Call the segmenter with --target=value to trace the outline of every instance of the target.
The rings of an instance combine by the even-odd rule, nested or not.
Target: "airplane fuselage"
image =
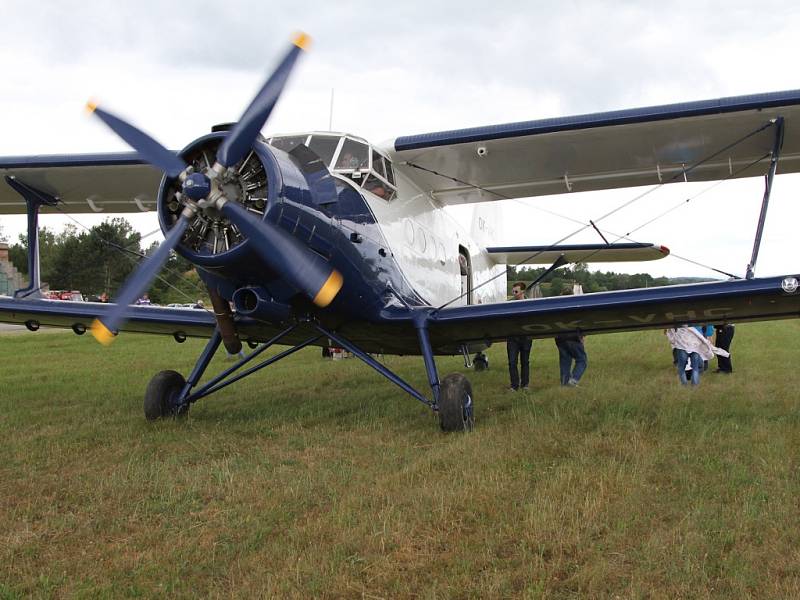
[[[331,170],[336,192],[330,201],[320,203],[298,161],[292,154],[259,139],[241,166],[236,184],[244,207],[288,233],[329,262],[344,277],[344,285],[327,312],[377,322],[385,309],[480,303],[500,302],[506,298],[505,266],[499,265],[484,251],[484,247],[431,197],[398,171],[393,178],[393,194],[375,194],[366,187],[373,169]],[[195,264],[206,283],[217,288],[223,296],[236,302],[239,312],[248,313],[236,300],[237,291],[248,287],[267,300],[261,318],[279,320],[287,315],[313,309],[272,269],[265,265],[252,246],[257,242],[238,235],[235,228],[211,216],[193,223],[178,251]],[[187,161],[201,168],[223,135],[212,134],[198,140],[181,153]],[[178,217],[171,197],[176,191],[175,184],[164,178],[159,209],[162,226],[166,231]],[[495,227],[483,213],[479,220],[482,230]]]

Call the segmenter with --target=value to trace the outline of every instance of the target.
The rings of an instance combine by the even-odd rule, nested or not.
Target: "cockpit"
[[[388,157],[362,139],[350,135],[327,133],[311,133],[307,134],[276,136],[267,139],[268,143],[278,149],[289,152],[299,145],[304,144],[318,155],[332,173],[345,177],[362,189],[388,201],[393,199],[396,194],[395,180],[392,165]]]

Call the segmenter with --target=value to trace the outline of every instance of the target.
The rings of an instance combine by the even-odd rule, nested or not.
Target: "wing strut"
[[[13,176],[6,176],[5,179],[8,185],[21,195],[27,204],[27,215],[28,233],[27,237],[28,247],[28,264],[29,284],[27,288],[18,289],[14,293],[14,298],[23,298],[28,297],[41,298],[40,262],[38,238],[39,231],[38,224],[39,209],[42,205],[54,206],[59,202],[58,198],[41,191],[18,180]]]
[[[775,119],[776,129],[775,138],[768,172],[765,176],[765,187],[754,243],[751,259],[746,269],[746,278],[750,279],[754,278],[754,271],[760,247],[773,180],[779,159],[784,137],[784,117],[778,117]]]
[[[567,261],[563,252],[550,267],[532,282],[525,288],[525,292],[532,288],[540,282],[547,276],[552,272],[567,263]]]

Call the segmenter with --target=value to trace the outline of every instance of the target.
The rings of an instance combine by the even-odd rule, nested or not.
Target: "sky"
[[[180,148],[209,130],[212,124],[235,121],[283,54],[294,31],[307,31],[313,40],[265,128],[265,134],[328,129],[333,91],[332,129],[353,133],[376,143],[411,134],[744,94],[800,88],[800,76],[794,63],[800,44],[800,9],[787,2],[505,2],[382,2],[342,1],[334,3],[228,0],[224,3],[138,0],[129,2],[4,0],[0,34],[0,133],[0,156],[128,150],[123,143],[82,109],[89,97],[133,122],[171,148]],[[634,234],[634,239],[668,245],[674,256],[654,263],[604,265],[600,268],[657,275],[722,277],[707,266],[742,275],[749,260],[763,191],[763,179],[755,178],[717,185],[682,183],[663,187],[603,222],[609,231],[625,234],[672,207],[680,206]],[[504,244],[550,244],[576,229],[574,222],[542,212],[541,208],[587,222],[640,195],[639,188],[591,194],[575,194],[501,203],[505,225]],[[756,273],[760,276],[797,272],[794,246],[800,178],[792,174],[776,178]],[[25,227],[24,217],[2,217],[3,234],[14,242]],[[144,215],[131,221],[144,233],[157,229],[156,217]],[[41,224],[59,230],[63,217],[44,216]],[[587,231],[569,242],[600,242],[598,235]],[[90,227],[103,218],[78,214],[79,222]]]

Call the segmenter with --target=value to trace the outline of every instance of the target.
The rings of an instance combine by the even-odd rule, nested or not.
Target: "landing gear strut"
[[[330,331],[311,320],[300,321],[287,327],[284,331],[259,346],[256,350],[198,388],[194,390],[222,340],[219,328],[215,331],[186,381],[175,371],[162,371],[151,380],[146,392],[144,406],[146,419],[153,420],[164,417],[186,415],[192,403],[221,389],[323,338],[327,338],[338,347],[344,348],[380,374],[437,413],[442,431],[471,431],[474,424],[473,404],[474,400],[471,385],[465,376],[459,373],[449,374],[440,383],[428,332],[428,313],[421,311],[415,317],[415,324],[433,398],[429,399],[400,377],[363,350],[335,331]],[[299,328],[310,329],[310,336],[302,342],[283,351],[235,375],[234,372],[255,359],[263,352]]]

